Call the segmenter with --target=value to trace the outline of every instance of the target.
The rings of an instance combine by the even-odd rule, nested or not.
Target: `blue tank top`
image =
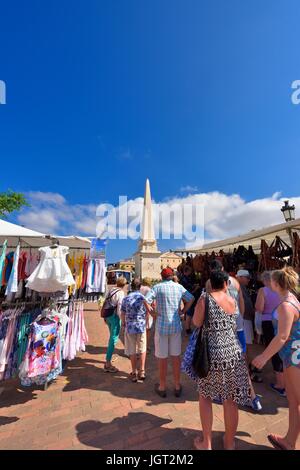
[[[291,301],[284,301],[290,304],[296,309],[298,310],[298,319],[293,323],[289,338],[282,348],[279,352],[279,356],[283,362],[284,367],[286,368],[290,366],[294,366],[300,368],[300,308]],[[278,318],[277,308],[274,313]]]

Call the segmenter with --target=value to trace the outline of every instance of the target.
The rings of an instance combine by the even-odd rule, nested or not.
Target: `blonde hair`
[[[297,289],[299,281],[299,276],[295,270],[291,267],[286,267],[282,269],[274,271],[271,274],[272,280],[276,282],[280,287],[281,289],[295,292]]]
[[[125,277],[121,276],[117,279],[116,285],[117,283],[117,287],[119,287],[123,288],[127,283],[127,281]]]
[[[149,277],[145,277],[144,279],[143,277],[142,284],[144,286],[152,287],[150,286],[152,286],[152,282],[150,278]]]

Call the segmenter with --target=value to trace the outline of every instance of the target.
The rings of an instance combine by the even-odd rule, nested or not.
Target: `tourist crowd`
[[[109,373],[119,372],[113,364],[113,351],[122,331],[124,335],[125,353],[130,359],[132,370],[130,376],[132,382],[144,381],[146,377],[146,358],[150,348],[151,329],[154,325],[154,345],[158,366],[159,379],[154,390],[162,399],[167,397],[167,364],[170,357],[173,368],[173,392],[176,398],[182,395],[181,371],[185,372],[194,380],[199,396],[199,405],[203,436],[196,438],[194,444],[197,449],[211,449],[213,419],[212,402],[223,404],[225,429],[224,449],[235,449],[235,437],[238,425],[238,406],[250,407],[256,412],[263,410],[260,398],[254,391],[253,382],[262,382],[261,371],[268,361],[272,361],[275,379],[270,385],[273,391],[283,397],[287,397],[289,405],[289,416],[288,431],[284,437],[272,434],[267,437],[275,449],[295,449],[300,432],[300,304],[297,297],[299,275],[291,268],[262,273],[261,279],[263,284],[254,300],[249,289],[250,273],[244,269],[239,270],[235,277],[227,275],[219,261],[215,260],[210,264],[210,277],[203,290],[190,267],[186,266],[182,274],[177,277],[171,268],[164,268],[161,273],[162,281],[152,286],[150,279],[133,279],[129,291],[125,278],[119,278],[116,285],[107,294],[101,313],[109,329],[110,334],[104,370]],[[249,348],[256,338],[259,343],[262,338],[266,349],[251,361]],[[182,361],[182,323],[189,341]]]

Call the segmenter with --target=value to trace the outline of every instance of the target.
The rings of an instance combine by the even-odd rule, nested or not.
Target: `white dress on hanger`
[[[39,250],[41,254],[41,258],[40,262],[27,281],[26,287],[38,292],[53,293],[59,291],[65,291],[67,287],[75,285],[75,282],[70,269],[66,261],[66,256],[70,250],[65,246],[57,246],[47,247],[41,247]]]

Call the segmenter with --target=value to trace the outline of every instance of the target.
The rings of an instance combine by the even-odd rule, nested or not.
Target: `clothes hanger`
[[[52,245],[49,247],[53,249],[58,248],[59,244],[59,240],[57,239],[52,241]]]

